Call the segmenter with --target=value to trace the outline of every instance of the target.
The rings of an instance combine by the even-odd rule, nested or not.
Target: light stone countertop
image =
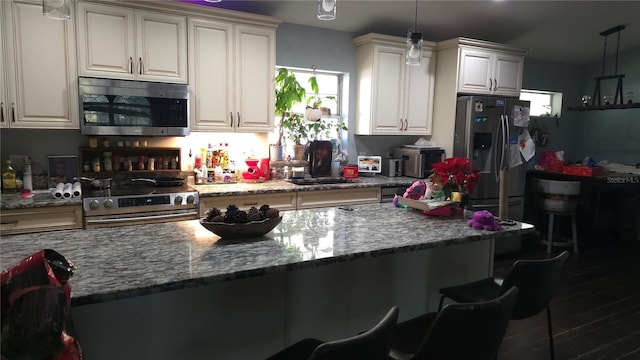
[[[496,232],[468,228],[464,219],[439,218],[429,217],[414,209],[398,208],[389,203],[352,206],[352,212],[335,207],[282,212],[283,220],[273,231],[260,238],[233,241],[221,239],[201,226],[197,220],[86,230],[52,231],[47,233],[4,236],[0,239],[0,267],[4,269],[43,248],[55,249],[78,267],[71,280],[73,305],[78,305],[95,303],[199,286],[274,272],[346,261],[357,258],[385,255],[533,232],[533,225],[519,223]]]
[[[78,197],[74,197],[67,199],[55,199],[48,190],[42,190],[40,191],[36,191],[32,197],[28,198],[24,198],[19,194],[4,194],[0,195],[0,209],[3,210],[22,209],[31,208],[50,207],[63,206],[82,205],[82,198]]]
[[[363,188],[374,187],[407,187],[419,179],[407,177],[390,177],[379,175],[368,177],[362,176],[351,181],[353,182],[330,184],[297,185],[284,180],[272,180],[259,183],[247,183],[243,182],[224,184],[224,183],[200,185],[192,185],[192,187],[198,191],[200,197],[208,197],[238,195],[246,194],[273,193],[299,191],[307,191],[337,189]]]

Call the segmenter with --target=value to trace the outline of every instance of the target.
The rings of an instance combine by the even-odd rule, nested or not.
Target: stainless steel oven
[[[110,189],[83,192],[84,225],[86,229],[174,221],[198,219],[199,196],[197,192],[185,185],[184,185],[177,187],[131,186],[127,187],[115,186]]]

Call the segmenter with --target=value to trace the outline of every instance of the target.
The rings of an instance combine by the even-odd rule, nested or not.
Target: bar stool
[[[538,203],[543,212],[548,214],[548,229],[546,242],[547,246],[547,253],[551,253],[552,246],[573,246],[574,253],[578,253],[576,214],[577,198],[580,192],[580,181],[564,181],[540,179],[536,178],[534,181],[534,188],[537,193]],[[555,216],[569,216],[571,220],[572,238],[567,241],[553,241],[553,234],[554,220]]]

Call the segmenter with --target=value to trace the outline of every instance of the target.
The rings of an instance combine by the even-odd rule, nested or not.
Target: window
[[[522,89],[520,95],[520,100],[525,100],[530,101],[530,116],[547,116],[552,117],[554,116],[561,117],[562,101],[562,93],[533,90],[526,90]]]
[[[318,86],[317,100],[308,80],[314,76],[314,69],[293,68],[287,67],[295,76],[299,84],[305,88],[306,95],[301,103],[294,104],[292,111],[301,115],[301,119],[305,117],[307,107],[319,102],[318,106],[322,111],[321,121],[315,122],[303,121],[302,127],[306,128],[306,133],[302,139],[291,138],[287,133],[290,129],[285,131],[284,144],[291,144],[293,140],[302,144],[310,140],[330,140],[339,137],[340,148],[346,148],[346,132],[341,130],[348,121],[345,116],[348,112],[348,98],[349,74],[331,71],[315,70],[315,75]],[[271,136],[275,138],[278,131],[277,127]],[[278,118],[275,124],[280,124]],[[300,134],[300,131],[294,132]]]
[[[318,96],[321,103],[320,107],[326,107],[328,110],[328,115],[338,116],[342,113],[341,104],[341,93],[343,77],[342,73],[316,70],[316,79],[318,84],[319,92]],[[292,70],[301,86],[305,88],[307,97],[303,103],[296,104],[293,109],[295,112],[304,113],[307,105],[307,100],[312,105],[314,95],[309,80],[313,75],[313,70],[309,69],[305,69],[293,68]]]

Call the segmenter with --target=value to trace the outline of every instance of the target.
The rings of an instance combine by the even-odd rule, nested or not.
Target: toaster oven
[[[445,160],[445,153],[443,149],[431,148],[409,147],[402,147],[400,148],[395,148],[393,153],[394,157],[401,160],[402,175],[405,176],[419,178],[426,178],[430,176],[432,172],[432,164]]]

